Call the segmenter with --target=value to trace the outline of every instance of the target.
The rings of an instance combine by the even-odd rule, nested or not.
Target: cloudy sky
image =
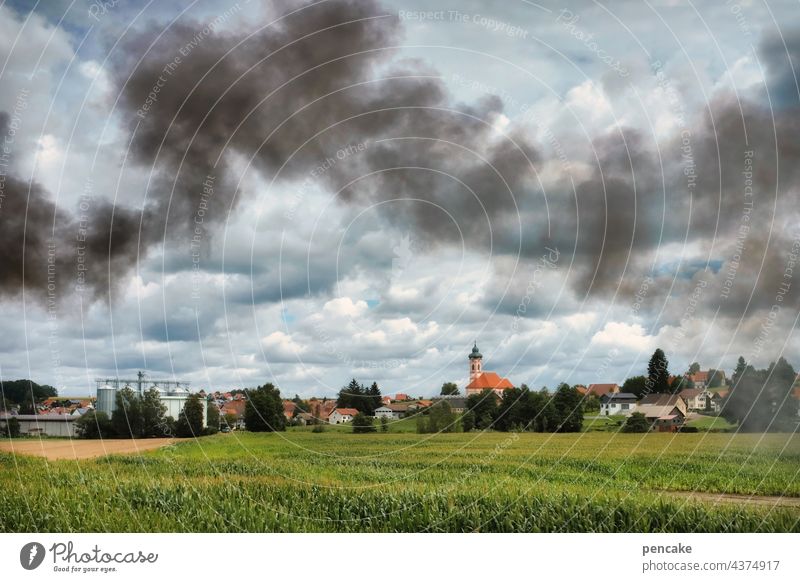
[[[95,376],[136,373],[190,380],[198,388],[248,387],[272,381],[287,395],[331,395],[350,378],[379,383],[385,393],[434,394],[445,380],[466,384],[468,351],[477,339],[486,368],[530,386],[620,381],[642,371],[656,346],[666,350],[672,372],[683,372],[692,361],[729,371],[740,354],[761,367],[783,354],[798,366],[800,282],[794,281],[800,249],[800,30],[796,1],[630,2],[321,1],[19,1],[0,4],[0,298],[4,323],[0,343],[0,379],[28,377],[74,394],[91,392]]]

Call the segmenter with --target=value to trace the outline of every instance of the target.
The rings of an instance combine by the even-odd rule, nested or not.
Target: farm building
[[[683,425],[687,412],[686,403],[684,399],[677,395],[663,394],[651,394],[639,401],[636,412],[642,413],[655,430],[662,432],[671,432],[676,430]]]
[[[374,416],[377,418],[382,418],[384,417],[389,419],[393,419],[393,413],[392,409],[387,406],[381,406],[374,411]]]
[[[466,412],[466,397],[462,396],[453,395],[449,396],[439,396],[432,399],[433,404],[443,401],[448,403],[452,412],[456,414],[460,414]]]
[[[188,382],[171,380],[145,380],[146,376],[141,370],[137,375],[137,379],[103,378],[96,379],[97,391],[96,410],[106,413],[110,417],[116,408],[116,392],[122,388],[130,388],[140,397],[144,396],[145,391],[153,389],[157,391],[160,401],[166,408],[166,416],[177,420],[191,394],[188,388]],[[207,426],[207,407],[203,405],[203,427]]]
[[[31,436],[76,437],[75,426],[75,421],[79,419],[81,415],[77,414],[52,414],[36,415],[30,414],[12,416],[7,414],[0,416],[0,428],[4,429],[9,419],[14,418],[18,419],[20,430],[20,434]]]
[[[617,415],[623,415],[628,416],[635,411],[637,404],[637,399],[635,394],[629,393],[606,393],[600,399],[601,406],[600,410],[600,414],[604,416]]]

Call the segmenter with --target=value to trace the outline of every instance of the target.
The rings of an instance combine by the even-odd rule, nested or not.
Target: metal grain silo
[[[110,417],[116,405],[116,389],[110,385],[107,384],[97,387],[97,393],[96,410],[105,413]]]

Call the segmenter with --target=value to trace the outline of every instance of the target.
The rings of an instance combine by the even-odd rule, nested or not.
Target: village
[[[731,390],[731,381],[723,370],[702,370],[696,362],[682,375],[667,374],[658,361],[664,353],[657,349],[650,363],[650,375],[630,377],[621,385],[617,383],[562,384],[555,392],[543,387],[537,394],[542,402],[553,401],[565,393],[572,394],[572,427],[545,425],[543,430],[572,432],[600,427],[625,428],[633,424],[630,419],[638,420],[650,432],[695,432],[699,428],[732,430],[735,425],[724,420],[721,415]],[[497,372],[483,370],[483,357],[476,342],[467,357],[469,380],[462,390],[454,383],[445,382],[437,395],[425,397],[399,392],[392,395],[382,395],[376,383],[369,389],[359,385],[355,379],[335,397],[323,396],[282,398],[282,428],[312,426],[349,425],[359,417],[367,417],[369,427],[375,422],[385,425],[416,417],[419,431],[420,422],[433,411],[444,410],[449,420],[437,430],[505,429],[534,430],[532,421],[511,424],[499,420],[531,391],[524,384],[517,386]],[[7,432],[12,419],[20,436],[80,437],[79,420],[89,413],[103,412],[110,418],[115,408],[116,392],[125,387],[142,397],[147,388],[155,390],[171,422],[180,416],[191,395],[186,381],[145,380],[145,373],[139,372],[136,380],[98,379],[97,395],[76,397],[52,395],[35,402],[13,403],[5,399],[0,417],[0,430]],[[245,420],[249,390],[239,389],[193,392],[203,403],[202,426],[204,431],[225,433],[248,428]],[[796,423],[800,398],[800,376],[791,371],[795,379],[790,391],[789,406],[794,406]],[[486,414],[489,409],[491,418],[469,419],[469,415]],[[747,369],[734,371],[731,377],[742,376]],[[545,413],[543,408],[535,414],[537,418]],[[580,424],[573,423],[580,415]]]

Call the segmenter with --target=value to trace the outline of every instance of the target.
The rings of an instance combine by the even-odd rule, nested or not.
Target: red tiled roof
[[[357,409],[351,408],[336,408],[335,411],[337,412],[341,415],[346,415],[353,416],[357,415],[359,411]]]
[[[587,388],[587,394],[592,394],[599,397],[609,393],[615,393],[619,391],[619,386],[615,383],[600,383],[598,384],[590,384]]]
[[[408,400],[409,398],[408,394],[399,393],[395,395],[394,400],[397,401],[401,401]]]
[[[702,382],[704,383],[708,381],[708,371],[699,371],[694,374],[689,376],[689,379],[693,382]]]
[[[243,399],[238,401],[231,401],[224,404],[220,410],[221,414],[225,415],[228,414],[233,414],[237,416],[241,416],[244,414],[245,404],[246,403]]]
[[[483,372],[467,386],[467,390],[479,390],[490,389],[494,390],[499,389],[509,389],[514,387],[509,380],[505,378],[502,378],[497,374],[493,372]]]

